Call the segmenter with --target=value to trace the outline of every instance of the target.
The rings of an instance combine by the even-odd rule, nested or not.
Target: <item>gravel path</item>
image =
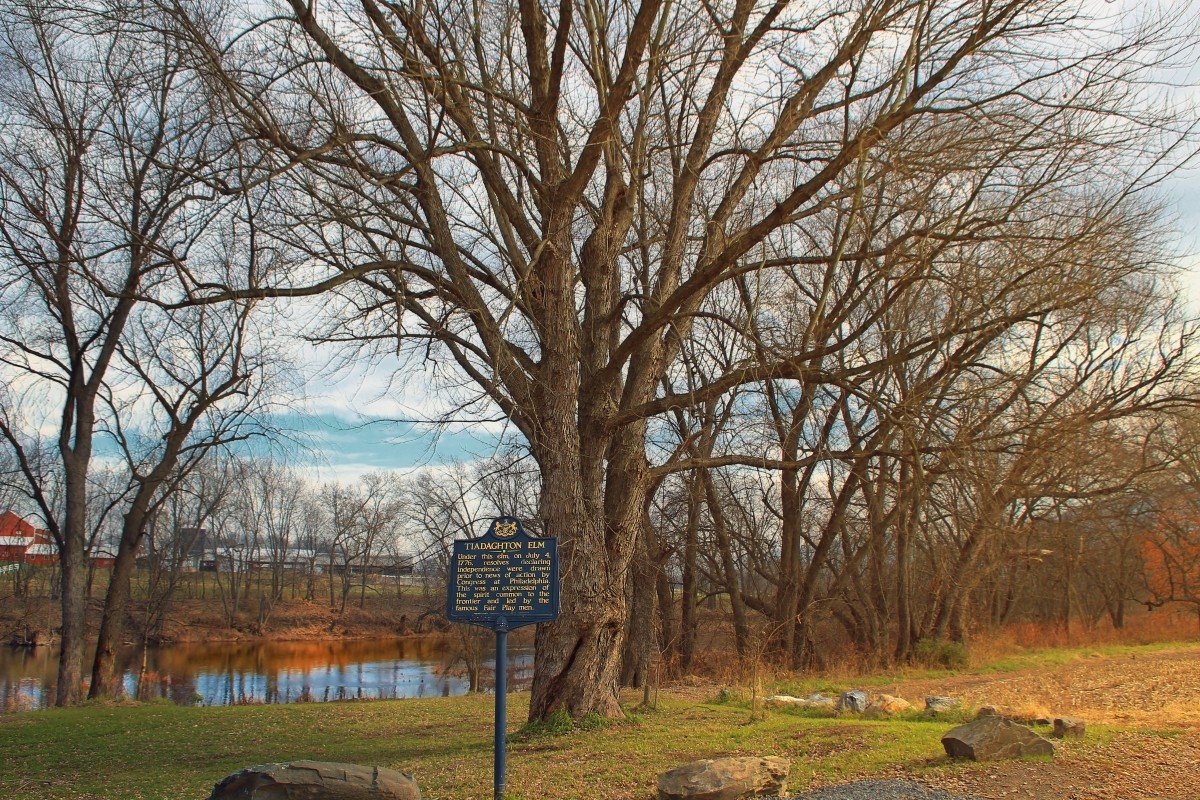
[[[904,780],[870,780],[823,788],[794,797],[793,800],[970,800],[962,795],[953,795],[938,789],[930,789],[915,782]]]

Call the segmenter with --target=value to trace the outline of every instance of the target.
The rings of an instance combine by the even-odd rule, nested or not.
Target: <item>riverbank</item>
[[[174,601],[154,630],[151,641],[169,643],[264,641],[297,641],[402,637],[418,635],[442,636],[448,628],[440,612],[440,603],[435,611],[421,596],[402,595],[391,597],[368,597],[360,604],[357,599],[343,607],[331,605],[328,600],[318,601],[285,598],[267,607],[253,597],[234,611],[217,599],[185,599]],[[59,625],[60,613],[57,602],[47,597],[27,598],[8,598],[0,608],[0,643],[10,643],[35,636],[44,644],[53,642]],[[128,641],[138,642],[153,612],[145,602],[134,602],[127,625]],[[103,601],[94,598],[89,605],[87,620],[93,635],[99,623]]]
[[[808,716],[777,711],[754,715],[746,699],[718,700],[718,685],[664,687],[655,710],[636,709],[637,696],[627,696],[630,719],[605,725],[595,721],[573,730],[520,735],[529,695],[511,695],[509,783],[513,800],[650,798],[656,774],[686,761],[723,754],[783,755],[793,762],[793,791],[859,778],[902,777],[980,797],[1186,798],[1200,779],[1200,730],[1182,725],[1187,716],[1153,716],[1153,707],[1195,708],[1200,701],[1200,646],[1189,644],[1101,651],[1084,649],[1026,654],[1026,661],[954,673],[914,671],[873,681],[915,701],[932,686],[966,689],[981,697],[1019,695],[1047,675],[1056,713],[1093,709],[1108,683],[1124,676],[1141,688],[1146,711],[1122,725],[1091,725],[1084,741],[1062,743],[1054,763],[1020,761],[980,765],[947,761],[939,740],[951,723],[908,718],[881,720]],[[250,764],[301,758],[375,764],[413,772],[428,800],[469,800],[490,797],[491,696],[476,696],[376,702],[194,708],[165,705],[91,706],[0,717],[0,796],[32,800],[203,799],[219,777]]]

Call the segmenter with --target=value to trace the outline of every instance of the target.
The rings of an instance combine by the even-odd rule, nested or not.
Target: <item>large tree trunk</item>
[[[780,558],[780,569],[774,608],[775,614],[776,648],[783,653],[794,653],[797,634],[797,622],[800,615],[800,571],[802,563],[801,549],[803,542],[801,535],[800,496],[798,489],[798,470],[784,469],[780,476],[781,547]]]
[[[131,578],[135,567],[136,551],[126,553],[123,549],[118,554],[113,567],[100,626],[95,655],[92,664],[89,697],[94,698],[111,695],[115,692],[118,678],[117,671],[116,652],[124,635],[125,627],[124,623],[131,597]]]
[[[67,446],[62,447],[65,478],[65,505],[64,524],[60,532],[61,604],[60,653],[55,702],[58,706],[73,705],[83,698],[83,674],[82,665],[84,641],[86,632],[86,577],[87,567],[85,550],[87,515],[87,498],[86,489],[90,447],[90,435],[71,452]]]
[[[68,534],[60,551],[61,577],[61,616],[59,668],[55,702],[59,707],[77,703],[83,696],[83,654],[86,629],[86,557],[83,537]],[[68,513],[67,531],[71,531],[71,519]]]
[[[548,534],[558,538],[561,561],[560,618],[539,626],[535,639],[536,653],[529,720],[544,719],[562,708],[576,718],[592,712],[608,718],[621,716],[618,698],[626,609],[626,584],[645,492],[644,439],[642,426],[629,426],[614,437],[598,432],[605,429],[591,417],[593,402],[580,407],[578,398],[577,358],[569,353],[546,354],[547,372],[537,388],[539,408],[546,409],[531,445],[541,473],[540,516]],[[574,308],[569,285],[562,288],[563,325],[574,326]],[[570,342],[573,331],[547,336],[549,342]]]
[[[146,523],[146,502],[139,496],[125,516],[121,539],[110,577],[92,667],[89,697],[94,698],[107,696],[115,692],[118,678],[117,671],[116,652],[125,633],[125,620],[129,610],[131,595],[131,579],[136,566],[136,557],[142,533]]]
[[[577,468],[569,458],[539,458],[543,470],[541,516],[548,534],[559,537],[561,565],[560,616],[555,622],[539,625],[535,639],[536,655],[529,720],[544,719],[562,708],[575,718],[593,712],[606,717],[620,716],[617,693],[626,602],[623,565],[611,564],[605,556],[606,527],[600,513],[585,513]]]

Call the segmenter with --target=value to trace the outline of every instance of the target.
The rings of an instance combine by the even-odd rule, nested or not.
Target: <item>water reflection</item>
[[[166,698],[180,705],[229,705],[250,703],[324,702],[341,700],[380,699],[459,695],[468,692],[469,682],[465,671],[438,641],[428,639],[412,638],[386,641],[361,641],[180,644],[146,649],[128,648],[119,654],[125,695],[143,700]],[[59,652],[53,647],[30,649],[0,648],[0,710],[11,711],[43,707],[52,694]],[[526,649],[510,651],[509,683],[514,689],[528,684],[532,671],[532,653]],[[491,689],[494,663],[485,663],[485,688]]]

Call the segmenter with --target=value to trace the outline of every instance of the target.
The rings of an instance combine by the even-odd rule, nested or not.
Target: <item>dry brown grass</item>
[[[1128,646],[1180,641],[1191,641],[1200,638],[1200,628],[1195,611],[1190,607],[1179,605],[1131,615],[1122,629],[1114,629],[1107,618],[1092,626],[1085,626],[1076,621],[1068,629],[1057,623],[1037,622],[1021,622],[1009,624],[998,630],[981,633],[969,642],[973,664],[983,664],[1031,648],[1095,647],[1124,645]]]

